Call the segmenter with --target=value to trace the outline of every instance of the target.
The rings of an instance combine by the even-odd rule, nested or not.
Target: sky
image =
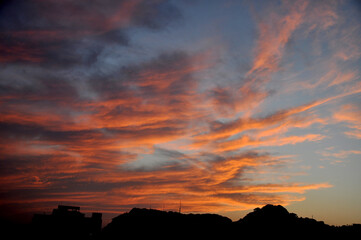
[[[361,223],[361,41],[361,5],[359,1],[345,0],[288,1],[194,0],[7,0],[0,3],[0,212],[1,218],[24,219],[34,213],[49,212],[59,204],[80,206],[83,212],[102,212],[104,222],[137,206],[177,212],[180,204],[184,213],[216,213],[237,220],[255,208],[268,204],[279,204],[302,217],[312,217],[332,225]]]

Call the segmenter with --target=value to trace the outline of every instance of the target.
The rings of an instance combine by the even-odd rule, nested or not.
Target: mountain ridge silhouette
[[[338,226],[331,226],[311,218],[298,217],[296,213],[291,213],[281,205],[273,205],[269,204],[260,208],[256,208],[245,216],[234,222],[227,217],[216,214],[204,213],[197,214],[141,208],[134,208],[113,218],[111,222],[101,229],[101,213],[94,213],[90,219],[80,212],[80,207],[66,206],[60,206],[53,210],[53,215],[44,215],[34,214],[33,224],[25,225],[10,225],[0,221],[4,236],[12,236],[12,239],[80,239],[88,240],[95,239],[141,239],[145,238],[170,239],[196,239],[217,238],[224,239],[274,237],[292,239],[339,237],[343,239],[361,239],[361,224]],[[58,209],[66,211],[60,214]]]
[[[253,212],[248,213],[245,217],[235,221],[223,216],[216,214],[185,214],[177,212],[149,209],[133,208],[130,212],[122,214],[114,218],[108,225],[103,228],[102,235],[103,239],[116,239],[121,236],[122,230],[127,229],[128,232],[133,232],[133,236],[142,237],[150,236],[163,237],[171,236],[175,234],[179,237],[200,237],[204,238],[213,237],[222,237],[222,239],[234,239],[236,235],[265,237],[266,235],[289,237],[301,237],[314,236],[333,237],[338,236],[344,239],[350,237],[356,236],[361,236],[361,224],[356,224],[349,226],[344,226],[338,227],[327,225],[322,221],[318,221],[314,219],[298,217],[295,213],[289,213],[287,209],[280,205],[274,205],[268,204],[261,208],[255,208]],[[136,231],[140,229],[145,232]]]

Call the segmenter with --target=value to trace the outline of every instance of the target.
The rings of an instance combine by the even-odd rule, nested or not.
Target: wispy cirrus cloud
[[[246,75],[253,75],[251,74],[259,75],[264,78],[271,73],[280,70],[280,62],[282,58],[285,46],[289,41],[293,33],[305,20],[305,13],[308,5],[308,1],[298,1],[292,6],[283,5],[288,7],[288,12],[284,15],[280,15],[272,13],[263,19],[260,15],[256,18],[261,18],[259,21],[259,36],[257,42],[257,46],[255,49],[255,55],[252,67]]]
[[[328,152],[323,152],[322,155],[326,157],[331,157],[343,159],[346,158],[350,155],[356,155],[361,154],[361,151],[355,150],[343,150],[341,151],[332,153]]]
[[[360,139],[361,137],[361,121],[360,123],[361,112],[358,106],[348,104],[343,106],[337,111],[336,110],[333,116],[333,117],[337,122],[346,123],[346,126],[350,129],[347,131],[343,133],[352,138]]]

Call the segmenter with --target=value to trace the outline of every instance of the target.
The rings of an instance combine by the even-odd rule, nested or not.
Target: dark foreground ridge
[[[102,231],[102,237],[105,239],[120,239],[124,233],[131,233],[131,235],[140,238],[148,236],[160,237],[175,236],[186,239],[193,238],[203,239],[208,238],[217,239],[241,239],[247,237],[267,237],[276,236],[294,239],[304,238],[311,239],[314,237],[342,237],[342,239],[352,238],[355,236],[361,237],[361,224],[356,224],[349,226],[336,227],[327,225],[323,222],[308,218],[300,218],[295,213],[290,213],[282,206],[267,205],[262,208],[257,208],[252,212],[246,215],[243,219],[233,222],[229,218],[214,214],[183,214],[175,212],[167,212],[149,209],[142,209],[134,208],[129,213],[125,213],[113,219]]]
[[[209,238],[216,239],[244,239],[250,237],[254,239],[275,237],[285,239],[298,239],[305,238],[310,239],[321,238],[338,237],[342,239],[361,239],[361,224],[356,224],[336,227],[328,225],[323,222],[308,218],[302,218],[293,213],[289,213],[283,206],[268,205],[256,209],[237,221],[232,222],[229,218],[215,214],[185,214],[177,212],[135,208],[128,212],[115,217],[108,225],[101,229],[101,219],[102,215],[99,213],[93,213],[91,217],[87,218],[84,214],[80,213],[80,207],[64,206],[59,206],[51,215],[41,214],[43,215],[35,214],[31,225],[14,226],[7,226],[7,232],[12,232],[16,237],[12,239],[21,239],[15,238],[21,235],[22,239],[142,239],[147,238],[168,239],[205,239]]]

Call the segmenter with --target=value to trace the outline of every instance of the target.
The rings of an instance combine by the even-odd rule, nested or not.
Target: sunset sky
[[[215,213],[237,220],[255,208],[268,204],[280,204],[301,217],[312,217],[333,225],[361,223],[361,5],[358,0],[275,1],[201,0],[8,0],[0,2],[0,217],[19,219],[37,212],[49,212],[59,204],[80,206],[83,212],[102,211],[106,221],[134,207],[142,207],[177,211],[181,201],[182,212]]]

